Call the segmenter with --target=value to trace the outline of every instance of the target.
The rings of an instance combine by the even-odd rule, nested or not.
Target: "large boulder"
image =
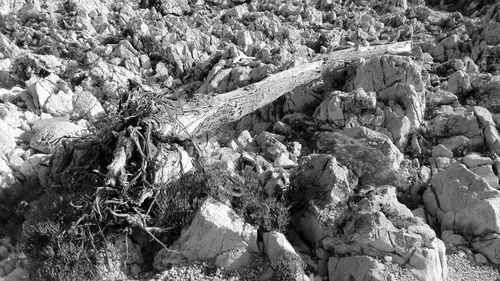
[[[484,30],[482,34],[482,36],[488,45],[495,45],[500,44],[500,23],[495,21],[490,21],[488,25]]]
[[[471,244],[473,249],[485,255],[491,263],[500,264],[500,257],[498,253],[500,252],[500,234],[496,233],[491,233],[481,237],[477,237],[473,240]]]
[[[295,185],[299,186],[304,193],[307,193],[307,197],[315,201],[316,204],[323,205],[332,203],[336,204],[346,200],[352,192],[349,182],[349,173],[347,168],[339,164],[334,156],[326,154],[311,154],[301,159],[302,164],[299,167],[293,180]]]
[[[425,101],[425,95],[423,91],[417,92],[414,86],[410,84],[402,84],[398,83],[378,93],[378,99],[382,101],[386,101],[393,100],[402,103],[405,109],[405,116],[407,116],[410,122],[412,129],[418,129],[421,125],[424,120],[424,115],[426,106]]]
[[[337,256],[352,255],[364,255],[374,257],[389,257],[397,264],[407,267],[418,280],[446,280],[447,274],[447,267],[444,244],[436,236],[433,230],[427,225],[414,218],[412,212],[397,201],[395,187],[384,186],[378,188],[372,193],[362,199],[347,212],[345,219],[345,224],[337,235],[330,235],[322,239],[323,248]]]
[[[444,105],[434,111],[435,117],[428,122],[427,127],[427,131],[430,136],[442,138],[457,136],[465,136],[469,138],[481,135],[481,131],[478,124],[477,119],[473,111],[462,107],[457,108],[446,105]]]
[[[165,270],[171,264],[177,264],[184,260],[192,261],[213,259],[228,252],[240,250],[258,253],[259,249],[257,245],[257,230],[252,226],[244,222],[244,219],[239,216],[227,205],[212,198],[207,198],[198,211],[189,227],[183,230],[180,238],[170,247],[171,251],[164,249],[160,250],[155,257],[154,268],[158,270]]]
[[[50,122],[39,129],[35,133],[30,142],[31,147],[44,153],[51,153],[55,151],[55,147],[60,144],[62,140],[77,136],[81,134],[84,128],[70,122],[57,121],[55,122]]]
[[[363,127],[352,128],[344,129],[342,133],[332,132],[319,132],[314,135],[315,148],[321,153],[327,153],[333,155],[341,165],[348,167],[361,180],[363,184],[381,185],[385,184],[400,185],[398,172],[403,156],[388,137],[385,135]]]
[[[383,281],[387,280],[387,275],[388,275],[386,267],[376,259],[366,256],[348,256],[346,257],[331,257],[328,262],[328,270],[329,280],[348,281]]]
[[[436,215],[441,222],[441,226],[443,230],[447,229],[456,231],[463,234],[476,236],[491,233],[500,233],[500,191],[490,187],[486,180],[472,172],[465,165],[458,163],[454,163],[447,169],[440,172],[433,177],[431,181],[431,190],[426,191],[424,195],[424,202],[428,211],[433,215]]]
[[[366,91],[372,91],[379,92],[397,83],[413,85],[416,92],[422,92],[424,89],[424,84],[421,73],[423,68],[408,57],[389,55],[385,55],[380,57],[375,57],[363,62],[357,67],[355,77],[347,86],[348,89],[353,89],[362,88]]]
[[[322,121],[326,121],[336,123],[341,127],[343,127],[345,119],[347,119],[347,114],[351,113],[355,115],[361,115],[362,110],[372,109],[376,109],[376,94],[373,92],[366,92],[361,87],[350,93],[346,93],[338,91],[335,91],[327,95],[323,101],[316,109],[314,115],[315,119]]]

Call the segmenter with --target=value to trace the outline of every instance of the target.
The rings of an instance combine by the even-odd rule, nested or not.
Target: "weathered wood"
[[[160,135],[175,135],[184,138],[196,136],[204,132],[211,131],[222,125],[236,120],[274,101],[297,87],[321,78],[324,65],[329,62],[348,62],[363,58],[369,58],[387,54],[411,54],[411,42],[399,42],[393,44],[347,49],[320,56],[318,60],[295,67],[272,75],[261,81],[239,89],[212,97],[204,97],[186,104],[182,106],[182,114],[178,115],[178,124],[166,124],[161,131]]]

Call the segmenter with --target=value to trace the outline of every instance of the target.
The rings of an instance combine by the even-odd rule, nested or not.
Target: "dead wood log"
[[[236,120],[270,103],[299,86],[303,85],[321,78],[324,67],[334,62],[350,62],[362,58],[366,59],[386,54],[402,55],[411,53],[412,43],[408,41],[384,45],[347,49],[320,56],[318,60],[295,67],[272,75],[261,81],[239,89],[212,97],[203,97],[189,102],[182,106],[182,114],[177,116],[177,124],[163,124],[162,128],[159,133],[164,136],[173,135],[183,138],[190,138],[195,137],[205,132],[213,131],[222,125]]]
[[[274,74],[259,82],[230,92],[212,97],[199,97],[179,106],[174,121],[171,117],[172,112],[165,112],[165,118],[156,118],[166,120],[160,123],[155,133],[157,138],[166,139],[173,137],[184,139],[193,139],[206,132],[212,132],[224,125],[237,120],[250,113],[274,101],[283,95],[302,85],[321,79],[324,69],[331,66],[334,61],[343,68],[343,62],[350,62],[362,58],[366,59],[386,54],[411,54],[411,42],[401,42],[392,44],[353,49],[340,50],[329,54],[320,56],[317,60]],[[122,177],[126,174],[125,166],[130,155],[131,141],[119,138],[114,153],[114,161],[108,167],[107,184],[113,186],[118,182],[124,182]]]

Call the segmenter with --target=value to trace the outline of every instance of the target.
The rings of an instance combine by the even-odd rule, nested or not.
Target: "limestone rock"
[[[21,55],[22,50],[18,47],[4,35],[0,33],[0,54],[3,54],[4,57],[13,59]],[[0,58],[2,58],[1,55]]]
[[[379,92],[397,83],[412,85],[417,92],[422,92],[424,89],[424,83],[421,76],[422,68],[411,59],[408,57],[389,55],[385,55],[380,57],[376,57],[362,63],[357,67],[355,77],[352,82],[348,87],[353,89],[362,88],[366,91],[372,91]]]
[[[305,192],[316,195],[311,198],[321,205],[332,203],[336,204],[346,200],[352,192],[349,185],[348,172],[347,168],[340,165],[337,161],[334,156],[323,154],[311,154],[301,159],[302,164],[299,167],[293,180]]]
[[[364,281],[368,280],[373,281],[382,281],[387,280],[387,269],[382,263],[373,258],[366,256],[352,256],[348,257],[331,257],[328,261],[328,280],[357,281]]]
[[[493,164],[493,160],[491,158],[482,156],[480,154],[476,153],[472,152],[474,153],[470,153],[465,156],[464,156],[462,160],[465,165],[469,168],[482,165],[489,165]]]
[[[425,96],[423,91],[417,92],[415,86],[408,84],[396,84],[379,92],[378,97],[381,101],[394,100],[401,102],[406,109],[405,114],[409,119],[412,129],[416,129],[420,128],[424,118],[425,108],[426,108],[425,101]]]
[[[357,206],[348,211],[345,225],[341,231],[342,235],[335,236],[329,235],[322,240],[323,247],[337,255],[367,255],[373,257],[384,257],[389,256],[396,263],[402,265],[408,264],[408,269],[418,280],[446,280],[447,274],[447,268],[444,244],[436,236],[433,230],[428,226],[411,219],[414,215],[405,206],[397,202],[395,187],[384,186],[377,189],[368,197],[361,199]]]
[[[182,232],[181,237],[172,245],[171,249],[180,253],[180,255],[173,252],[169,252],[163,249],[158,252],[155,258],[154,267],[159,270],[164,270],[170,264],[174,264],[179,263],[182,259],[186,259],[190,261],[199,260],[207,260],[212,259],[228,251],[239,249],[248,249],[249,251],[258,252],[257,241],[257,230],[252,226],[245,223],[243,218],[240,217],[228,206],[209,197],[201,206],[199,210],[196,214],[190,226]]]
[[[193,169],[192,159],[184,149],[179,146],[175,145],[172,147],[160,147],[161,151],[157,156],[158,168],[155,172],[155,177],[154,182],[157,184],[164,183],[168,183],[177,179],[183,174],[188,172]]]
[[[87,91],[77,91],[74,95],[72,101],[72,105],[74,109],[74,113],[75,117],[88,119],[89,121],[93,121],[97,118],[104,115],[105,112],[101,104],[93,94]]]
[[[443,213],[448,213],[452,223],[446,222],[446,229],[454,230],[465,234],[482,235],[487,233],[500,231],[500,191],[496,190],[489,186],[486,180],[477,175],[465,167],[463,164],[455,163],[445,170],[440,172],[432,178],[431,182],[433,191],[439,204],[439,208]],[[430,202],[423,200],[427,204]]]
[[[446,106],[441,106],[436,112],[437,116],[430,120],[427,127],[427,132],[433,136],[444,138],[442,137],[460,136],[473,137],[481,134],[476,117],[473,112],[468,111],[463,108],[453,108]]]
[[[500,44],[500,23],[496,21],[490,21],[488,25],[484,30],[482,35],[487,44],[494,45]]]
[[[432,107],[443,105],[449,105],[458,102],[458,97],[454,94],[451,92],[439,89],[435,92],[427,92],[426,96],[428,105]]]
[[[492,233],[482,237],[478,237],[472,241],[472,247],[477,251],[485,255],[489,260],[491,262],[495,264],[500,264],[500,258],[498,254],[500,250],[500,234],[496,233]]]
[[[19,267],[17,268],[16,268],[6,276],[2,278],[0,278],[1,281],[30,281],[30,275],[27,269]]]
[[[50,122],[35,133],[30,142],[31,147],[40,151],[44,153],[50,153],[54,152],[55,147],[64,139],[73,137],[78,135],[82,133],[83,128],[79,126],[69,122]]]
[[[317,119],[322,121],[337,122],[345,120],[344,113],[352,113],[358,115],[365,109],[376,109],[376,94],[373,92],[365,92],[361,87],[350,93],[344,93],[339,91],[335,91],[328,95],[326,99],[317,107],[314,116]]]
[[[329,153],[336,157],[337,161],[342,165],[349,167],[354,173],[358,177],[366,184],[382,185],[383,184],[399,184],[398,173],[399,166],[402,159],[402,155],[389,138],[383,134],[371,130],[363,127],[357,127],[355,128],[345,129],[343,133],[325,132],[316,133],[314,137],[315,145],[320,153]]]
[[[472,90],[471,84],[469,76],[466,72],[460,70],[455,72],[449,77],[447,90],[454,94],[464,94]]]

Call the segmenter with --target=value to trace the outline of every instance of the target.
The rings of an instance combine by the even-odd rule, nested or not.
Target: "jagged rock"
[[[183,15],[184,13],[192,11],[191,10],[188,0],[161,0],[159,4],[159,11],[165,14]]]
[[[62,80],[58,76],[54,74],[50,74],[48,77],[41,79],[34,77],[26,82],[28,90],[33,98],[36,108],[40,110],[44,109],[48,101],[51,96],[57,94],[59,90],[58,83]],[[55,108],[54,111],[59,111],[60,109]],[[65,107],[62,111],[68,110]]]
[[[427,132],[432,136],[443,138],[443,137],[460,136],[465,136],[470,138],[481,134],[476,117],[475,117],[474,113],[462,108],[453,108],[449,106],[442,106],[434,112],[438,115],[429,121],[427,127]]]
[[[495,76],[485,81],[480,81],[476,83],[479,85],[473,85],[473,86],[477,92],[478,98],[480,102],[480,105],[490,110],[497,109],[500,104],[500,95],[498,94],[500,91],[500,76]]]
[[[435,157],[440,157],[453,158],[453,153],[449,150],[443,145],[441,144],[434,147],[433,146],[432,152],[432,156]]]
[[[477,175],[465,167],[463,164],[455,163],[445,170],[440,172],[431,179],[432,190],[436,199],[431,199],[433,194],[429,193],[424,196],[424,202],[433,212],[437,214],[439,210],[449,218],[448,222],[441,218],[442,230],[450,229],[465,234],[482,235],[492,232],[500,232],[500,191],[496,190],[489,186],[486,180]]]
[[[12,170],[10,166],[8,161],[4,155],[0,155],[0,192],[1,194],[1,190],[7,188],[11,187],[14,182],[15,182],[15,178]]]
[[[229,206],[212,198],[207,198],[198,211],[189,227],[182,231],[181,237],[171,246],[171,250],[177,251],[179,254],[162,249],[155,255],[154,268],[160,270],[164,270],[170,264],[175,264],[181,262],[183,258],[190,261],[199,260],[208,260],[214,258],[229,251],[240,249],[247,249],[252,252],[258,253],[259,249],[257,246],[257,230],[252,226],[245,223],[243,218],[239,217]]]
[[[500,264],[500,258],[498,254],[500,250],[500,234],[496,233],[492,233],[486,235],[482,237],[478,237],[472,241],[472,245],[473,249],[483,254],[487,257],[489,261],[495,264]]]
[[[0,135],[0,148],[4,150],[10,150],[16,147],[16,138],[19,134],[17,133],[15,129],[8,125],[6,121],[0,120],[0,129],[2,133]]]
[[[474,112],[483,130],[485,141],[488,146],[489,150],[494,153],[500,154],[500,137],[499,133],[496,128],[495,123],[491,114],[487,109],[482,107],[476,106],[474,108]]]
[[[64,139],[76,136],[82,133],[83,128],[79,126],[69,122],[56,122],[50,122],[41,128],[37,131],[35,133],[30,142],[31,147],[40,151],[44,153],[50,153],[54,152],[56,146]]]
[[[437,107],[443,105],[450,105],[458,102],[458,97],[454,94],[451,92],[439,89],[435,92],[427,92],[426,97],[428,106],[433,107]]]
[[[447,90],[454,94],[463,94],[468,92],[472,89],[470,79],[468,74],[462,70],[460,70],[455,72],[449,77],[448,82]]]
[[[287,147],[280,141],[284,141],[284,137],[276,134],[273,134],[265,131],[255,137],[255,143],[259,146],[264,156],[270,160],[275,161],[280,155],[284,155],[288,158],[289,152],[288,154]]]
[[[500,44],[500,23],[495,21],[490,21],[488,25],[484,30],[482,34],[482,36],[488,45],[495,45]]]
[[[47,99],[43,108],[45,111],[55,117],[64,116],[70,116],[74,109],[73,106],[73,97],[72,92],[67,93],[61,90],[60,90],[55,94],[53,94],[49,97]]]
[[[348,169],[340,165],[339,164],[334,156],[323,154],[311,154],[301,159],[302,164],[298,167],[298,171],[294,177],[295,184],[300,185],[303,191],[313,195],[311,199],[320,205],[330,204],[331,203],[336,204],[346,200],[353,192],[349,185],[348,173]]]
[[[35,154],[26,159],[20,167],[18,172],[26,178],[24,179],[37,178],[39,182],[42,186],[46,186],[47,181],[47,177],[50,171],[49,165],[50,157],[49,155],[41,154]]]
[[[74,110],[73,113],[76,118],[84,118],[90,120],[88,121],[93,121],[97,118],[104,115],[105,112],[101,104],[93,94],[87,91],[82,91],[80,90],[75,93],[72,99],[72,106]]]
[[[280,259],[285,256],[294,256],[300,259],[300,256],[296,252],[294,248],[286,238],[284,235],[278,232],[273,231],[264,233],[262,238],[263,244],[263,249],[268,259],[272,265],[278,263]],[[304,280],[304,272],[295,272],[296,276],[293,280]]]
[[[410,210],[396,200],[396,188],[388,186],[383,186],[374,191],[371,195],[364,198],[353,208],[347,212],[346,223],[341,231],[342,235],[325,237],[322,241],[323,246],[326,250],[331,251],[336,255],[366,255],[374,257],[381,257],[390,256],[394,262],[400,265],[407,265],[411,273],[419,280],[446,280],[447,274],[447,268],[444,244],[437,238],[433,230],[427,225],[419,224],[418,220],[412,220],[413,216]]]
[[[446,230],[442,232],[441,238],[445,244],[449,245],[458,246],[463,246],[468,244],[468,243],[462,235],[457,234],[452,231],[448,230]]]
[[[16,268],[6,276],[0,279],[2,281],[30,281],[30,274],[28,270],[24,268],[20,267]]]
[[[328,272],[329,280],[338,280],[363,281],[367,280],[374,281],[382,281],[387,280],[387,269],[382,263],[375,259],[367,256],[349,256],[347,257],[330,257],[328,264]]]
[[[379,92],[378,98],[383,101],[393,100],[398,101],[402,103],[406,109],[405,114],[409,119],[412,129],[416,129],[420,128],[424,118],[425,108],[425,96],[424,92],[417,92],[413,85],[405,84],[399,84],[399,83]]]
[[[494,173],[492,165],[479,165],[477,166],[471,167],[470,170],[477,175],[481,177],[488,183],[490,187],[497,189],[500,189],[499,181],[498,177]]]
[[[154,182],[157,184],[164,183],[168,183],[177,179],[183,174],[188,172],[194,168],[192,161],[187,152],[181,147],[176,145],[169,147],[160,147],[162,152],[158,153],[156,161],[158,161],[158,168],[155,172],[155,177]]]
[[[358,115],[365,109],[376,109],[376,94],[373,92],[365,92],[361,87],[351,93],[346,93],[338,91],[335,91],[329,94],[326,98],[316,109],[314,115],[315,118],[322,121],[327,121],[334,122],[345,121],[344,113],[352,113]]]
[[[352,170],[356,176],[360,178],[363,184],[372,184],[376,185],[387,184],[399,184],[398,172],[399,166],[403,156],[386,135],[379,133],[363,127],[344,129],[343,133],[325,132],[316,133],[314,137],[315,146],[320,153],[329,153],[336,157],[338,162]]]
[[[356,69],[356,74],[352,82],[347,85],[347,89],[353,89],[362,88],[366,91],[372,91],[379,92],[397,83],[412,85],[416,92],[422,92],[424,89],[424,83],[421,76],[422,68],[410,58],[408,57],[389,55],[385,55],[380,57],[376,57],[361,63]]]
[[[14,59],[22,54],[22,50],[18,47],[8,38],[4,35],[0,33],[0,58],[7,58]]]
[[[309,87],[298,87],[289,93],[285,94],[285,101],[283,107],[283,112],[288,113],[298,112],[301,113],[313,110],[321,103],[321,99],[319,95],[314,93]]]
[[[242,18],[243,16],[249,12],[247,6],[243,5],[238,5],[234,7],[233,7],[226,12],[226,16],[229,16],[234,17],[238,19]]]
[[[493,160],[491,158],[482,156],[480,154],[476,153],[472,152],[474,153],[470,153],[465,156],[464,156],[462,160],[465,165],[469,168],[482,165],[489,165],[493,164]]]

